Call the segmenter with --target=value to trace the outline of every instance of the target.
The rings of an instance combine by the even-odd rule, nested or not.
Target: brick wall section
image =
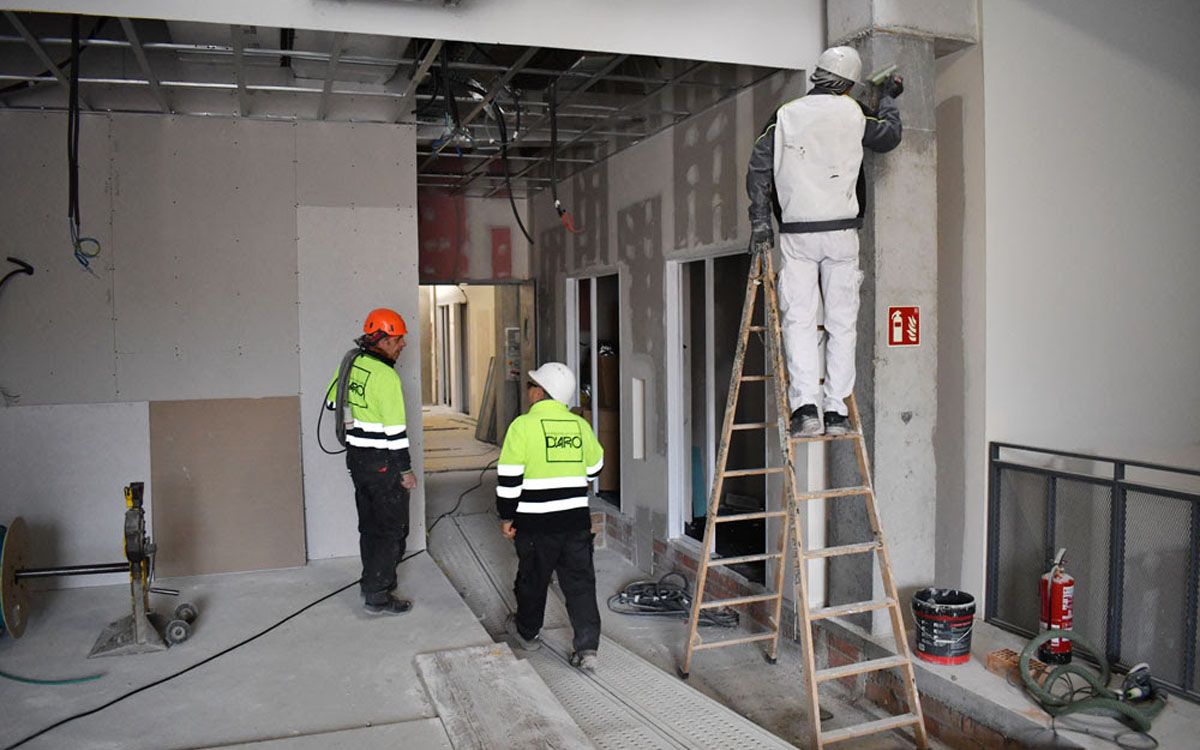
[[[690,545],[656,539],[653,543],[653,574],[657,577],[672,571],[684,574],[693,588],[697,577],[699,551]],[[706,581],[705,590],[705,600],[734,598],[766,593],[766,588],[725,567],[710,567]],[[738,606],[737,611],[742,614],[743,622],[747,618],[762,629],[769,629],[769,620],[773,615],[773,604],[769,602],[758,602],[750,605]]]

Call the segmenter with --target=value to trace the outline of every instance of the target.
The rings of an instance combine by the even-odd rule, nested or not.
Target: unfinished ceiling
[[[562,179],[732,95],[775,71],[766,68],[618,54],[253,26],[85,17],[80,19],[80,106],[85,111],[386,123],[417,123],[418,184],[480,195],[504,195],[508,183],[500,146],[508,143],[507,170],[515,195],[548,188],[553,175]],[[0,103],[11,109],[62,110],[67,108],[71,57],[70,16],[5,11],[0,23]],[[551,165],[552,126],[556,126],[556,165]]]

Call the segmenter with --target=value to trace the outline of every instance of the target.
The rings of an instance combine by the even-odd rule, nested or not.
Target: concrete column
[[[934,96],[935,56],[974,41],[977,33],[975,0],[949,0],[915,3],[898,0],[828,0],[829,43],[853,45],[862,54],[864,79],[874,70],[895,62],[905,80],[905,92],[899,100],[904,128],[903,144],[887,155],[868,155],[866,160],[868,181],[866,223],[861,235],[861,266],[864,274],[858,330],[857,395],[872,460],[877,501],[901,602],[906,602],[913,591],[934,583],[936,512],[936,463],[933,447],[937,399],[937,233],[935,100]],[[881,594],[869,556],[851,556],[831,560],[828,585],[832,602],[878,598]],[[844,544],[869,538],[869,524],[859,502],[830,503],[829,545]],[[920,306],[922,344],[914,348],[888,348],[889,306]],[[856,483],[859,474],[851,448],[838,446],[830,455],[830,477],[835,485]],[[886,613],[880,613],[873,621],[876,630],[888,628]],[[872,624],[864,615],[859,624]]]

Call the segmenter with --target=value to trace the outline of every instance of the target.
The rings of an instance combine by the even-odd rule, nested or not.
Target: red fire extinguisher
[[[1066,548],[1062,548],[1057,552],[1051,569],[1040,578],[1040,629],[1071,631],[1073,624],[1073,604],[1075,579],[1063,569]],[[1070,663],[1072,656],[1072,646],[1069,637],[1057,637],[1051,639],[1038,648],[1038,656],[1043,662],[1051,664],[1061,664]]]

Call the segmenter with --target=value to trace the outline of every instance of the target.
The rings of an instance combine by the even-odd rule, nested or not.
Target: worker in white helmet
[[[778,279],[778,293],[789,382],[790,432],[795,437],[848,432],[846,397],[852,393],[855,380],[855,352],[859,289],[863,276],[858,266],[860,228],[864,211],[863,148],[885,153],[900,144],[902,127],[895,99],[904,91],[901,78],[893,75],[882,83],[877,114],[869,114],[848,94],[861,74],[861,60],[853,47],[834,47],[822,53],[811,77],[813,86],[806,96],[784,104],[775,112],[754,145],[747,175],[753,252],[771,252],[775,241],[771,220],[773,212],[780,225],[781,266]],[[818,349],[818,298],[824,301],[827,338],[824,389]]]

